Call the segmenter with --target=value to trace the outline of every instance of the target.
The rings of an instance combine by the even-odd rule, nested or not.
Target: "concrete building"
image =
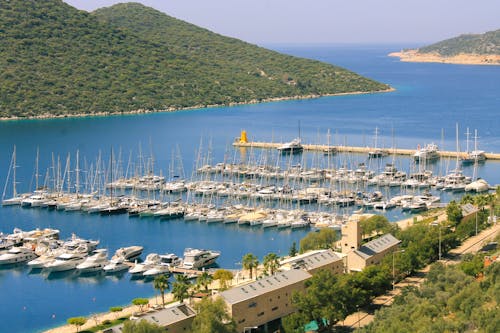
[[[280,270],[303,269],[312,274],[316,273],[318,270],[323,269],[331,271],[334,274],[340,274],[344,273],[344,260],[345,254],[337,253],[330,249],[326,250],[318,250],[312,251],[289,258],[285,259],[280,262],[281,265]]]
[[[360,271],[368,266],[380,263],[384,257],[397,249],[401,241],[397,239],[391,234],[386,234],[365,244],[358,248],[347,253],[347,265],[348,271]]]
[[[165,332],[174,333],[183,333],[191,331],[191,324],[196,314],[190,307],[185,304],[176,303],[165,308],[157,311],[147,313],[135,320],[141,320],[143,319],[161,326],[165,328]],[[103,331],[103,333],[121,333],[123,325],[119,325]]]
[[[341,249],[342,253],[346,254],[353,250],[357,249],[361,246],[362,238],[362,232],[359,219],[350,219],[346,224],[342,225],[341,234]]]
[[[278,273],[272,276],[262,278],[256,281],[221,292],[219,295],[225,301],[229,313],[233,318],[237,325],[237,331],[241,332],[247,327],[263,327],[263,331],[267,330],[267,324],[288,315],[294,311],[291,301],[291,296],[294,291],[303,291],[305,288],[305,281],[311,277],[311,274],[301,269],[293,269],[288,271]]]

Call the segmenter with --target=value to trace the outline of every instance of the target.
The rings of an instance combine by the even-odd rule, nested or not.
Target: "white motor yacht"
[[[105,273],[109,274],[121,272],[130,268],[125,262],[126,261],[122,258],[116,258],[110,260],[107,265],[104,266],[103,269]]]
[[[122,258],[125,260],[132,260],[138,257],[142,254],[143,250],[143,246],[131,246],[127,247],[118,248],[112,258],[116,259],[117,258]]]
[[[61,249],[54,249],[56,250],[51,250],[46,252],[38,257],[28,262],[27,265],[32,269],[40,269],[44,267],[55,260],[58,255],[62,254]]]
[[[169,265],[161,263],[162,264],[155,265],[151,268],[145,271],[144,270],[143,276],[147,278],[150,277],[154,277],[160,275],[167,275],[171,272],[170,271]]]
[[[100,249],[96,250],[80,264],[75,267],[81,273],[89,273],[99,271],[103,269],[108,263],[107,254],[107,249]]]
[[[187,248],[184,252],[183,267],[189,269],[199,269],[203,267],[208,266],[214,263],[221,253],[217,251],[198,249]]]
[[[33,250],[23,247],[12,247],[12,248],[7,251],[7,252],[0,255],[0,265],[13,264],[25,262],[33,259],[37,256]]]
[[[136,276],[142,276],[143,273],[148,270],[159,264],[161,261],[161,259],[159,255],[155,253],[150,253],[152,254],[148,254],[144,262],[140,263],[136,263],[129,269],[129,273]]]
[[[296,138],[290,142],[286,143],[283,144],[277,147],[277,150],[283,153],[298,153],[303,151],[303,147],[301,143],[301,139],[300,138]]]
[[[74,269],[81,263],[86,259],[87,255],[82,253],[65,252],[57,257],[54,261],[50,262],[43,268],[50,272],[55,272],[66,271]]]
[[[416,163],[418,163],[423,162],[421,163],[430,162],[436,160],[440,157],[439,152],[438,146],[434,143],[430,143],[423,148],[419,148],[414,154],[413,157]]]

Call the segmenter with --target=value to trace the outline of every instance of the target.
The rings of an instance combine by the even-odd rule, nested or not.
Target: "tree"
[[[84,325],[87,321],[88,320],[84,317],[72,317],[67,320],[67,323],[71,325],[75,325],[76,329],[76,332],[79,332],[80,327]]]
[[[233,273],[227,270],[223,269],[219,269],[214,273],[213,278],[215,280],[219,280],[219,284],[221,289],[223,290],[227,289],[227,282],[232,280],[233,278]]]
[[[136,298],[132,300],[132,304],[139,306],[140,311],[142,312],[145,305],[149,304],[149,299],[145,298]]]
[[[181,274],[177,274],[176,276],[176,280],[173,284],[172,293],[174,297],[174,299],[182,303],[183,303],[184,298],[185,300],[189,295],[188,291],[191,285],[186,275]]]
[[[197,313],[196,317],[193,320],[191,327],[191,331],[194,333],[236,333],[236,325],[232,319],[228,314],[226,310],[226,306],[222,298],[217,298],[215,301],[210,298],[204,298],[194,306]]]
[[[453,225],[457,225],[462,219],[463,217],[462,212],[460,206],[455,202],[457,201],[452,200],[447,206],[446,211],[448,219]]]
[[[383,233],[387,233],[394,232],[397,225],[390,223],[388,219],[384,216],[380,215],[375,215],[366,219],[362,219],[360,222],[360,226],[364,236],[370,236],[374,233],[378,234]]]
[[[297,250],[296,243],[295,240],[292,244],[292,245],[289,250],[289,256],[292,257],[296,256],[296,255],[298,251]]]
[[[207,272],[203,272],[202,274],[197,277],[197,281],[196,282],[199,287],[203,287],[206,293],[207,291],[208,293],[208,286],[212,281],[213,279],[211,275]]]
[[[252,253],[248,253],[243,256],[242,261],[243,268],[249,270],[250,275],[250,279],[254,278],[253,277],[253,269],[258,267],[259,262],[257,257],[253,254]]]
[[[470,193],[466,193],[460,200],[460,204],[466,204],[468,203],[473,204],[475,200],[475,199]]]
[[[164,295],[165,297],[165,292],[170,286],[168,278],[166,275],[160,275],[156,277],[155,276],[153,283],[153,287],[161,293],[162,301],[162,305],[165,306],[165,300]]]
[[[115,319],[117,318],[118,314],[119,311],[120,313],[123,309],[123,307],[117,306],[113,306],[115,307],[110,307],[109,311],[113,313],[115,313]]]
[[[270,275],[273,275],[280,266],[279,261],[279,257],[274,253],[269,253],[264,257],[263,262],[264,268],[266,272]]]
[[[323,228],[318,231],[313,231],[308,233],[305,237],[300,240],[300,253],[304,253],[304,252],[312,250],[325,249],[333,248],[336,240],[337,240],[337,235],[335,231],[331,228]]]
[[[489,197],[489,195],[478,195],[474,197],[474,201],[473,203],[478,206],[478,208],[482,211],[484,211],[484,207],[491,201]]]
[[[122,329],[122,333],[164,333],[166,329],[154,323],[141,319],[143,320],[138,321],[130,320],[126,321]]]

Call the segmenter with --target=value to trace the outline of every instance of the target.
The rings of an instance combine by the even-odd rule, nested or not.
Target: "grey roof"
[[[478,208],[470,203],[466,203],[466,204],[461,205],[462,215],[466,216],[472,214],[472,213],[476,213],[478,210]]]
[[[267,293],[296,283],[302,281],[309,279],[312,275],[303,270],[292,270],[284,272],[280,272],[268,277],[265,277],[251,283],[234,287],[219,294],[222,297],[230,304],[235,304]]]
[[[309,252],[295,257],[290,258],[281,262],[283,264],[289,264],[295,268],[294,266],[303,268],[307,270],[315,269],[341,260],[343,259],[332,250],[328,249],[329,250],[322,250]]]
[[[395,238],[392,234],[388,233],[363,245],[359,249],[354,251],[357,254],[366,259],[378,253],[385,251],[385,250],[394,246],[400,243],[401,241]]]
[[[167,326],[194,316],[197,314],[190,307],[185,304],[175,304],[164,309],[143,315],[137,320],[141,320],[143,319],[156,324],[163,327]],[[104,333],[118,333],[122,331],[123,324],[111,328],[104,331]]]

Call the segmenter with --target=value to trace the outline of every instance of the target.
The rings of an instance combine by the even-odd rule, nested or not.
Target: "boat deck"
[[[307,144],[303,144],[303,149],[310,151],[323,151],[334,148],[337,152],[346,153],[367,153],[373,150],[373,147],[341,146],[343,145],[335,146],[321,145]],[[261,142],[257,141],[251,142],[243,142],[235,141],[232,146],[239,147],[244,147],[268,149],[275,149],[282,145],[282,143]],[[406,156],[411,156],[417,151],[413,149],[391,148],[378,148],[384,151],[389,155],[392,154]],[[486,160],[500,160],[500,153],[485,152]],[[458,155],[456,151],[439,151],[440,157],[450,157],[454,158]],[[459,152],[459,157],[465,157],[467,153],[463,152]]]

